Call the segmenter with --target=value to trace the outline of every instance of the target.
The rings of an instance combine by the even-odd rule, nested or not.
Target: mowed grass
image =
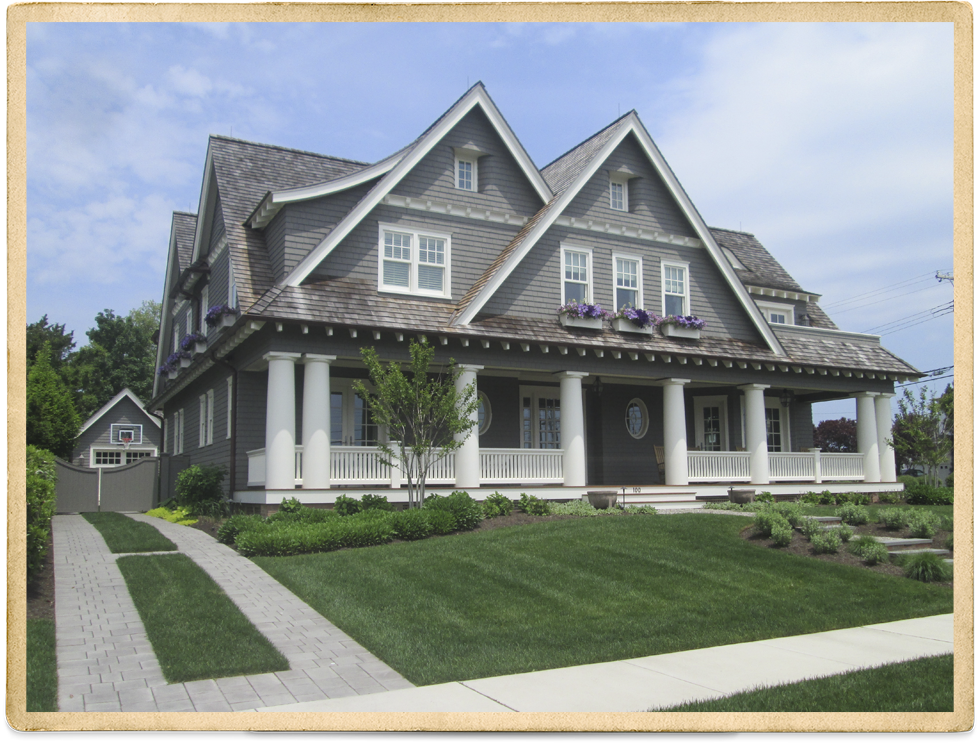
[[[663,710],[669,712],[943,712],[954,710],[954,688],[953,655],[919,659],[790,684],[762,688],[708,701],[696,701]]]
[[[117,561],[166,679],[170,683],[289,670],[288,661],[254,626],[204,570],[183,554],[120,557]]]
[[[46,619],[27,620],[26,657],[26,677],[27,687],[26,708],[28,712],[57,712],[57,677],[55,621]]]
[[[382,660],[418,686],[628,658],[952,612],[952,590],[756,547],[742,540],[737,533],[748,521],[738,516],[676,515],[596,518],[537,524],[401,544],[287,558],[254,558],[255,562]]]
[[[83,517],[94,526],[102,535],[112,553],[134,553],[160,551],[175,551],[178,547],[152,526],[135,520],[122,514],[113,512],[99,512],[95,513],[82,513]]]

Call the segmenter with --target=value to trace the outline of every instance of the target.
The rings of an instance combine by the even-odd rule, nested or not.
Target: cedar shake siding
[[[72,462],[77,465],[88,467],[92,448],[110,450],[123,450],[123,445],[110,443],[112,424],[127,424],[140,425],[142,429],[142,444],[132,443],[131,451],[160,451],[160,430],[131,399],[124,397],[109,410],[95,421],[88,429],[81,433],[72,455]]]

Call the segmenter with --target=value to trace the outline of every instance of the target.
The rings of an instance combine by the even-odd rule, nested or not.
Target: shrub
[[[878,514],[879,523],[883,523],[888,530],[899,530],[906,527],[908,511],[903,508],[895,507],[882,509]]]
[[[590,502],[580,499],[564,502],[555,502],[548,508],[551,514],[569,516],[578,516],[585,517],[598,515],[597,509],[592,506]]]
[[[316,523],[283,522],[273,523],[262,523],[257,526],[240,531],[236,539],[238,549],[244,556],[284,556],[332,551],[340,548],[378,545],[388,542],[394,535],[394,513],[377,510],[370,513],[363,513],[353,516],[335,518],[334,522]]]
[[[810,541],[817,534],[821,532],[822,524],[814,518],[804,518],[800,524],[799,529],[804,536]]]
[[[850,545],[850,550],[868,564],[874,565],[888,561],[888,552],[884,544],[869,536],[856,538]]]
[[[518,503],[521,509],[525,514],[542,516],[550,514],[550,503],[534,496],[522,493]]]
[[[951,472],[946,478],[944,483],[947,488],[954,489],[954,474]]]
[[[215,517],[226,515],[227,505],[222,484],[227,474],[227,469],[217,465],[193,465],[179,473],[176,482],[176,505],[189,508],[193,514]]]
[[[936,518],[932,513],[926,512],[910,512],[907,517],[907,523],[909,530],[911,536],[915,538],[931,538],[935,534]]]
[[[837,553],[843,543],[840,536],[836,531],[827,531],[816,534],[810,539],[816,554],[824,554]]]
[[[854,534],[853,528],[846,524],[842,523],[840,527],[834,530],[844,544],[852,539]]]
[[[897,504],[901,502],[903,498],[902,492],[884,492],[879,494],[879,502],[886,504]]]
[[[629,504],[623,507],[623,512],[628,515],[635,514],[643,514],[654,515],[658,514],[657,509],[652,506]]]
[[[857,506],[852,504],[845,504],[840,506],[837,513],[843,522],[852,525],[866,525],[869,521],[869,514],[866,508]]]
[[[186,526],[195,524],[197,521],[197,517],[193,516],[188,508],[178,507],[174,510],[170,510],[165,507],[159,507],[144,513],[148,516],[165,520],[167,522],[174,523]]]
[[[789,545],[792,539],[793,531],[789,524],[787,524],[773,528],[771,536],[774,546],[780,547],[784,547]]]
[[[800,496],[799,501],[805,504],[809,504],[816,505],[821,503],[821,495],[813,491],[809,491]]]
[[[304,508],[304,505],[297,499],[294,497],[287,500],[285,499],[281,501],[279,512],[286,513],[293,513],[298,512]]]
[[[746,505],[740,505],[727,501],[723,502],[706,502],[703,508],[709,510],[730,511],[735,511],[744,512]]]
[[[950,534],[945,541],[943,545],[945,549],[949,550],[952,553],[954,549],[953,534]]]
[[[818,495],[819,503],[822,505],[827,505],[836,504],[836,498],[829,490],[825,490]]]
[[[788,520],[778,513],[769,511],[764,511],[757,514],[754,523],[755,527],[763,537],[768,538],[772,536],[775,528],[791,528]]]
[[[906,577],[924,582],[937,582],[948,581],[952,576],[952,570],[947,563],[932,553],[922,553],[906,556],[902,564]]]
[[[423,539],[433,534],[430,519],[433,511],[425,511],[420,508],[414,508],[398,512],[393,515],[393,528],[396,536],[407,541],[411,541]]]
[[[839,504],[850,503],[859,506],[869,505],[871,502],[871,495],[859,492],[850,492],[838,495],[837,503]]]
[[[797,527],[802,523],[806,509],[806,505],[798,502],[793,503],[781,503],[773,505],[772,509],[786,519],[791,526]]]
[[[335,500],[334,509],[340,516],[349,516],[360,512],[362,508],[360,501],[345,495],[342,495]]]
[[[775,502],[775,498],[773,494],[767,491],[764,491],[757,494],[754,501],[760,503],[771,503]]]
[[[46,450],[28,444],[26,466],[26,498],[27,506],[26,525],[27,547],[27,575],[29,580],[37,573],[44,564],[50,532],[50,521],[56,510],[56,488],[57,476],[54,455]]]
[[[911,505],[949,505],[953,503],[953,494],[952,490],[944,487],[936,487],[923,483],[907,484],[904,494],[907,503]]]
[[[428,520],[433,534],[438,535],[445,535],[453,532],[456,528],[456,522],[452,513],[446,510],[440,509],[427,509],[429,516]]]
[[[457,491],[447,496],[431,495],[424,500],[423,509],[431,510],[436,509],[445,510],[451,513],[455,520],[456,530],[466,531],[477,527],[483,518],[483,513],[480,507],[468,493],[461,491]]]
[[[339,528],[342,532],[342,545],[348,547],[359,547],[380,545],[389,542],[394,536],[393,513],[381,510],[373,510],[342,522],[310,526],[314,528]]]
[[[953,532],[954,528],[954,522],[953,518],[945,515],[939,515],[938,518],[938,526],[941,530]]]
[[[394,511],[395,507],[390,504],[386,496],[370,494],[366,494],[361,496],[360,504],[362,510],[380,509],[386,511]]]
[[[513,501],[498,492],[494,492],[485,499],[483,503],[483,510],[487,519],[499,516],[508,516],[512,513],[514,506]]]
[[[218,540],[223,543],[231,545],[235,542],[237,536],[241,533],[245,531],[259,528],[263,526],[263,519],[257,515],[233,515],[224,522],[217,531]]]

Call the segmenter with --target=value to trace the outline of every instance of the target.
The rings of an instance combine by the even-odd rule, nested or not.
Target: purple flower
[[[196,342],[206,342],[206,337],[200,333],[195,332],[184,336],[180,343],[180,348],[185,351],[191,349]]]
[[[212,325],[216,324],[223,315],[228,314],[235,314],[238,312],[226,304],[222,304],[218,305],[215,305],[208,309],[205,319],[208,324]]]
[[[563,314],[569,317],[588,319],[607,319],[611,317],[610,313],[602,309],[600,305],[595,305],[573,301],[563,305],[557,309],[558,314]]]
[[[660,319],[658,325],[671,324],[681,327],[690,329],[701,330],[705,327],[705,321],[692,315],[688,316],[681,316],[669,315]]]

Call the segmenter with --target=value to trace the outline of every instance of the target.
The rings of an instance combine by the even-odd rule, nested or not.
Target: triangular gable
[[[307,277],[329,254],[381,201],[456,124],[476,106],[480,107],[502,139],[543,202],[547,203],[553,196],[550,188],[488,95],[482,83],[477,83],[433,125],[416,142],[335,228],[332,232],[297,265],[284,281],[288,286],[300,285]]]
[[[780,355],[784,355],[783,348],[728,262],[710,231],[644,127],[635,112],[631,111],[620,120],[567,154],[544,170],[557,183],[566,186],[563,191],[524,237],[519,246],[514,247],[490,278],[483,278],[477,283],[482,286],[477,293],[465,295],[471,299],[466,306],[461,308],[457,323],[461,325],[469,324],[536,243],[553,224],[578,193],[625,138],[632,133],[685,216],[693,227],[708,253],[770,349]],[[571,176],[574,167],[558,169],[564,165],[582,162],[581,153],[591,153],[591,158],[575,177]],[[605,139],[600,146],[594,142],[601,136]]]
[[[79,436],[89,429],[101,418],[111,410],[124,398],[129,398],[151,421],[157,428],[161,428],[161,422],[159,418],[149,413],[146,409],[142,401],[128,388],[124,388],[118,393],[108,402],[83,424],[79,431]]]
[[[161,310],[156,362],[157,369],[162,365],[165,346],[161,346],[158,342],[168,340],[169,336],[171,292],[181,273],[190,263],[197,220],[196,214],[174,211],[172,218],[172,224],[162,305]],[[154,378],[154,396],[156,395],[159,378]]]

